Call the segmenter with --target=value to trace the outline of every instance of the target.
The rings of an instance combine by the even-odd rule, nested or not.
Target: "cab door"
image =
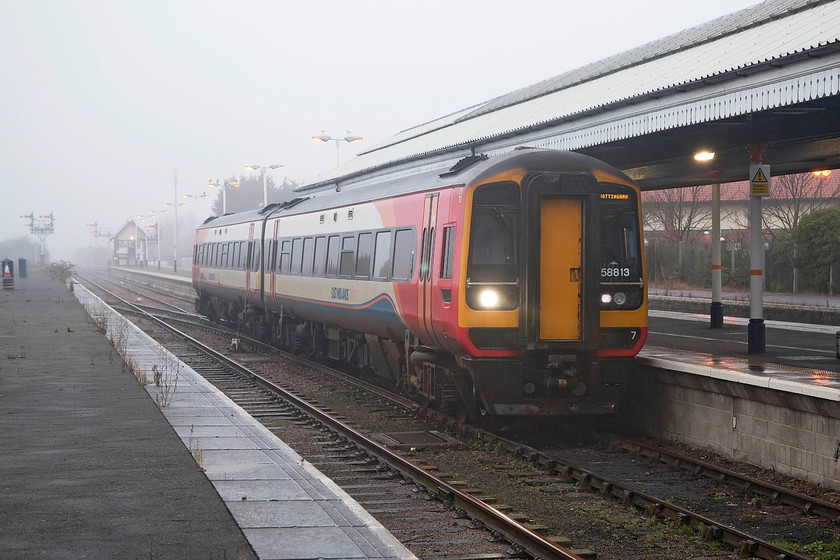
[[[599,251],[597,229],[599,214],[599,186],[594,177],[588,174],[540,173],[525,180],[525,191],[527,232],[524,246],[528,257],[525,266],[526,303],[521,310],[528,349],[597,348],[599,341],[598,333],[600,326],[600,302]]]
[[[580,341],[582,332],[582,302],[581,298],[582,264],[582,201],[577,197],[545,197],[540,200],[540,267],[539,298],[540,306],[538,336],[540,340]]]

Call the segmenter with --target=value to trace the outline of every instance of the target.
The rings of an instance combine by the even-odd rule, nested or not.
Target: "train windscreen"
[[[518,244],[520,205],[519,190],[517,183],[499,183],[480,187],[474,192],[468,269],[467,304],[474,309],[514,309],[519,305],[517,274],[518,266]]]
[[[642,268],[640,244],[638,209],[635,191],[609,187],[601,193],[600,223],[601,243],[601,271],[602,281],[623,282],[640,282],[642,278]]]
[[[600,196],[601,310],[637,309],[644,302],[644,286],[641,245],[641,236],[637,197],[635,191],[616,185],[602,185],[602,191]]]

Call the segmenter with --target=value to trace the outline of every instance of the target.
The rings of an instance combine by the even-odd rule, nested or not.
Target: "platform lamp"
[[[145,227],[142,230],[144,234],[143,259],[145,264],[145,268],[148,268],[148,233]],[[139,227],[136,219],[135,222],[135,235],[137,239],[135,243],[135,260],[137,260],[137,245],[139,245],[139,235],[138,237]],[[137,217],[140,222],[145,222],[145,215],[141,214],[138,214]]]
[[[720,222],[720,172],[713,168],[709,170],[709,175],[713,178],[712,193],[712,209],[711,268],[712,300],[710,306],[710,328],[722,328],[724,324],[724,313],[722,299],[722,276]],[[694,154],[694,159],[699,162],[710,166],[715,157],[715,152],[708,150],[703,150]]]
[[[364,138],[363,137],[352,135],[351,131],[347,131],[347,135],[343,137],[333,137],[328,135],[322,130],[321,134],[312,137],[313,140],[323,142],[333,141],[336,145],[336,167],[338,167],[340,162],[339,157],[339,146],[342,141],[350,143],[360,141]]]
[[[165,209],[163,210],[149,210],[148,214],[155,216],[155,224],[154,226],[156,235],[155,236],[156,243],[157,249],[157,267],[160,271],[160,265],[161,261],[160,256],[161,232],[160,227],[160,221],[159,214],[164,214],[169,211]]]
[[[245,168],[251,170],[261,170],[262,174],[263,190],[263,207],[267,206],[267,183],[266,170],[270,169],[273,170],[279,169],[285,167],[280,164],[275,164],[267,166],[251,165],[246,165]]]
[[[240,183],[232,181],[216,179],[214,180],[212,179],[208,181],[209,186],[216,187],[222,187],[223,201],[222,215],[226,214],[226,192],[229,187],[236,188],[240,187]]]

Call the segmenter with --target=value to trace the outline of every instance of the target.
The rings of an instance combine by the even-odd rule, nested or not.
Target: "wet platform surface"
[[[0,367],[0,514],[0,558],[285,558],[414,558],[410,553],[349,496],[192,370],[168,357],[146,334],[115,322],[103,304],[77,285],[72,295],[63,284],[34,274],[0,296],[0,341],[4,358]],[[97,330],[98,316],[109,323],[109,337],[125,337],[124,347],[135,370],[153,378],[153,364],[163,373],[161,385],[139,383],[132,373],[124,371],[107,337]],[[77,299],[89,307],[93,321]]]
[[[726,317],[723,328],[711,329],[708,315],[649,310],[649,340],[637,359],[643,364],[721,378],[748,384],[804,394],[831,400],[840,400],[840,360],[836,356],[837,333],[840,327],[777,321],[765,321],[765,352],[750,354],[748,350],[748,319]]]

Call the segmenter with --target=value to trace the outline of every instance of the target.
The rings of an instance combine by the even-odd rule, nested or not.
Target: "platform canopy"
[[[572,150],[592,155],[623,169],[645,189],[709,184],[712,169],[721,182],[747,180],[749,157],[747,146],[764,146],[763,161],[773,166],[773,175],[840,167],[840,2],[833,0],[769,0],[757,5],[596,62],[399,133],[306,185],[301,190],[367,181],[374,176],[397,176],[448,167],[470,153],[497,154],[522,146]],[[716,152],[713,162],[697,163],[692,156],[700,150]]]

